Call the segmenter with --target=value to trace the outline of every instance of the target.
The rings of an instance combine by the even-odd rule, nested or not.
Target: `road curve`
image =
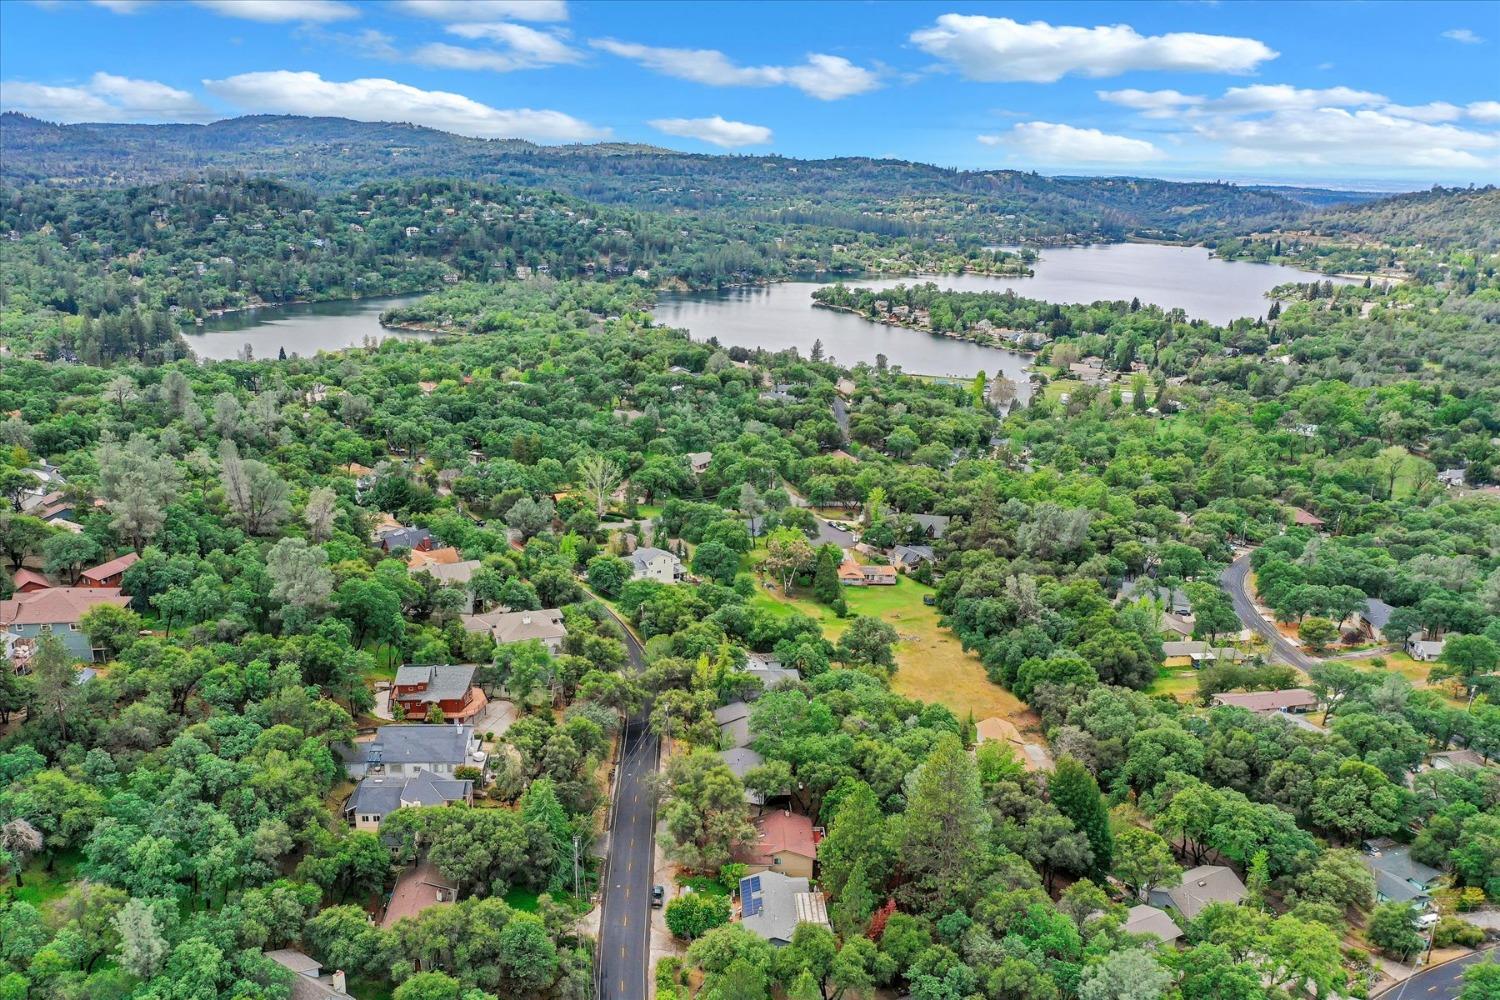
[[[1242,624],[1267,641],[1274,657],[1305,672],[1320,662],[1302,652],[1300,648],[1278,632],[1276,628],[1257,612],[1249,592],[1248,576],[1250,569],[1250,554],[1246,553],[1233,561],[1221,574],[1220,583],[1230,596],[1233,607]]]
[[[1489,956],[1500,954],[1496,946],[1459,959],[1426,969],[1399,984],[1393,985],[1375,996],[1374,1000],[1457,1000],[1461,993],[1463,985],[1462,978],[1465,969]]]
[[[656,802],[648,781],[658,768],[660,748],[658,737],[649,729],[647,708],[627,721],[622,736],[612,808],[608,856],[602,884],[602,908],[596,960],[597,996],[600,1000],[646,1000],[648,993],[651,918],[650,895],[652,887]],[[645,669],[644,650],[633,632],[621,622],[626,649],[634,671]]]

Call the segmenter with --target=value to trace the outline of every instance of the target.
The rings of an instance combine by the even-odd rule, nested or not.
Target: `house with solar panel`
[[[736,847],[733,860],[746,865],[749,873],[772,871],[809,879],[813,874],[822,830],[814,826],[811,818],[782,808],[758,816],[753,820],[754,838]]]
[[[742,878],[740,882],[740,895],[742,903],[741,921],[746,929],[778,947],[789,944],[797,925],[805,923],[829,927],[825,895],[812,889],[806,877],[791,877],[768,871]]]

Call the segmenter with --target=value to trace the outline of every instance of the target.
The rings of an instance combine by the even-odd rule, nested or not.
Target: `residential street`
[[[648,781],[658,766],[659,740],[649,729],[645,709],[629,721],[622,736],[609,837],[609,852],[603,883],[603,897],[597,956],[597,997],[601,1000],[644,1000],[648,995],[651,914],[650,901],[656,817],[655,800]],[[646,657],[639,642],[627,627],[624,637],[631,664],[638,671],[644,669]]]
[[[1221,584],[1230,597],[1235,611],[1242,624],[1262,637],[1269,643],[1274,657],[1305,672],[1320,661],[1305,654],[1293,643],[1280,634],[1272,624],[1264,619],[1256,610],[1249,592],[1248,577],[1250,569],[1250,554],[1246,553],[1235,560],[1220,576]]]
[[[1473,963],[1484,960],[1487,955],[1495,955],[1498,949],[1493,946],[1463,958],[1420,972],[1402,983],[1394,985],[1375,996],[1373,1000],[1456,1000],[1462,989],[1462,976],[1465,969]]]

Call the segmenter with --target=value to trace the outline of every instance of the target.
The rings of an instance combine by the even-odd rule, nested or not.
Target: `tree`
[[[1424,944],[1424,940],[1418,928],[1415,909],[1408,903],[1392,901],[1378,904],[1371,914],[1365,935],[1373,945],[1401,961],[1420,950]]]
[[[894,647],[899,637],[894,627],[880,619],[870,616],[859,616],[840,637],[836,647],[835,657],[845,665],[876,667],[888,672],[895,669]]]
[[[792,528],[780,528],[772,532],[767,539],[767,558],[764,564],[767,571],[779,578],[783,592],[789,592],[792,578],[814,559],[814,551],[805,535]]]
[[[552,500],[548,498],[538,501],[528,496],[523,496],[512,505],[505,514],[505,524],[520,533],[523,539],[529,539],[549,527],[553,520],[555,513]]]
[[[315,609],[327,605],[333,589],[333,576],[327,565],[327,555],[323,548],[297,538],[282,538],[267,553],[267,571],[271,581],[271,596],[274,601],[305,609]]]
[[[57,635],[49,634],[42,637],[31,659],[33,684],[32,692],[37,711],[51,714],[57,723],[62,740],[67,741],[67,715],[79,697],[78,667]]]
[[[593,453],[581,457],[576,464],[579,485],[584,493],[593,503],[596,515],[600,520],[604,517],[614,493],[622,481],[622,474],[618,465],[601,454]]]
[[[1362,910],[1368,910],[1375,900],[1373,876],[1358,852],[1351,850],[1330,850],[1322,853],[1312,868],[1297,877],[1296,886],[1299,899],[1329,904],[1341,911],[1351,907]]]
[[[838,573],[840,554],[836,546],[826,545],[818,548],[813,589],[815,599],[833,609],[848,608],[843,596],[843,590]]]
[[[1158,962],[1152,952],[1137,947],[1109,953],[1100,963],[1087,967],[1079,981],[1078,1000],[1156,1000],[1164,996],[1173,979],[1171,973]]]
[[[1102,875],[1111,869],[1113,858],[1113,838],[1110,830],[1108,812],[1094,777],[1080,761],[1064,755],[1057,763],[1056,769],[1047,782],[1049,797],[1058,810],[1088,837],[1093,853],[1094,872]]]
[[[419,972],[404,981],[393,993],[393,1000],[465,1000],[460,982],[444,973],[438,972]]]
[[[142,625],[141,616],[130,609],[101,603],[90,609],[80,617],[79,627],[88,636],[92,646],[103,651],[106,658],[114,659],[138,638]]]
[[[1450,634],[1446,639],[1439,661],[1429,673],[1429,680],[1454,679],[1461,683],[1471,698],[1479,688],[1490,680],[1500,662],[1500,645],[1486,635]]]
[[[270,467],[258,461],[241,459],[233,441],[225,439],[220,445],[221,480],[226,500],[233,514],[251,535],[267,535],[276,531],[289,514],[289,487]]]
[[[690,941],[695,940],[714,928],[728,924],[731,914],[728,896],[709,892],[692,892],[672,900],[666,907],[665,917],[668,928],[675,936]]]
[[[381,931],[371,923],[361,907],[354,905],[340,905],[326,908],[307,921],[304,935],[314,954],[318,955],[327,965],[354,973],[373,973],[379,971],[384,956],[385,944]]]
[[[85,534],[63,531],[55,534],[45,540],[42,549],[45,570],[49,573],[64,575],[70,585],[77,585],[80,572],[86,566],[97,561],[101,552],[99,544],[91,537]]]
[[[964,899],[979,889],[976,868],[983,854],[990,827],[990,817],[985,805],[976,766],[954,734],[941,734],[926,760],[908,777],[906,787],[907,808],[902,829],[901,857],[910,879],[901,891],[914,905],[926,909]]]
[[[1332,622],[1319,616],[1303,619],[1298,628],[1299,637],[1312,653],[1323,653],[1339,636],[1338,627]]]
[[[606,555],[599,555],[590,559],[587,565],[587,576],[590,588],[606,597],[617,597],[624,584],[630,579],[632,572],[630,564],[624,560],[617,557]]]
[[[154,912],[148,904],[138,898],[130,898],[115,916],[115,924],[120,940],[119,960],[122,967],[142,980],[151,980],[162,969],[169,950],[169,944],[158,928]]]
[[[705,542],[697,547],[693,555],[692,568],[694,572],[724,586],[732,585],[740,563],[740,555],[719,542]]]
[[[332,535],[334,519],[337,511],[336,503],[337,495],[330,487],[318,486],[309,492],[303,515],[310,537],[314,543],[326,542]]]
[[[20,888],[23,884],[22,870],[31,856],[41,851],[45,845],[45,840],[41,832],[28,820],[21,818],[15,818],[0,826],[0,848],[9,858],[14,871],[15,885]]]
[[[734,845],[753,839],[754,832],[744,812],[744,786],[715,752],[695,749],[692,753],[672,757],[661,783],[666,849],[669,855],[688,867],[704,871],[716,871],[731,858]]]
[[[121,421],[126,419],[126,404],[132,402],[138,398],[138,391],[135,382],[128,375],[120,374],[106,384],[103,394],[105,400],[119,408]]]
[[[334,594],[334,606],[339,616],[350,623],[353,628],[353,642],[356,648],[362,647],[366,640],[395,641],[405,632],[400,596],[377,580],[366,578],[351,578],[343,583]]]
[[[1114,874],[1135,892],[1138,899],[1145,900],[1154,886],[1175,884],[1182,872],[1165,840],[1153,832],[1134,826],[1128,826],[1115,837]]]
[[[44,545],[54,532],[53,528],[45,522],[33,516],[12,513],[8,511],[0,511],[0,548],[10,560],[12,571],[18,571],[28,557],[43,551]]]
[[[1463,979],[1463,989],[1458,1000],[1491,1000],[1500,994],[1500,962],[1492,956],[1480,962],[1474,963],[1464,970]]]
[[[158,455],[155,443],[138,433],[123,447],[113,440],[103,442],[95,454],[99,469],[101,495],[110,511],[112,529],[128,540],[139,554],[165,523],[167,508],[179,499],[180,475],[176,462],[167,455]]]

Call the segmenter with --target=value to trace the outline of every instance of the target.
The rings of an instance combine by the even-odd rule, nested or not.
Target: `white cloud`
[[[1408,105],[1386,104],[1378,108],[1384,113],[1403,118],[1430,123],[1456,121],[1463,115],[1463,109],[1450,103],[1441,101],[1434,101],[1425,104],[1412,106]]]
[[[1041,122],[1028,122],[1015,125],[1009,132],[997,135],[982,135],[977,138],[984,145],[1010,147],[1032,162],[1062,165],[1089,163],[1136,164],[1164,159],[1166,155],[1150,142],[1102,132],[1096,129],[1078,128],[1064,124]]]
[[[1491,123],[1500,122],[1500,101],[1479,101],[1468,104],[1465,109],[1467,116],[1478,121]]]
[[[706,118],[675,118],[655,119],[648,122],[651,127],[670,135],[696,139],[724,148],[766,144],[772,140],[772,131],[769,127],[728,120],[718,115]]]
[[[1196,126],[1201,136],[1230,145],[1230,157],[1237,165],[1268,166],[1291,164],[1322,167],[1365,166],[1392,168],[1478,168],[1496,165],[1495,151],[1500,150],[1500,136],[1445,124],[1433,124],[1397,116],[1375,109],[1322,108],[1309,111],[1280,111],[1260,119],[1217,118]]]
[[[1484,38],[1469,28],[1457,28],[1447,30],[1441,33],[1444,38],[1464,44],[1480,44],[1484,42]]]
[[[712,86],[764,86],[791,85],[818,99],[833,100],[867,92],[881,86],[878,74],[855,64],[842,57],[824,54],[809,54],[805,63],[794,66],[739,66],[721,51],[654,47],[606,38],[590,40],[592,46],[633,61],[662,74]]]
[[[584,54],[567,44],[562,36],[522,25],[503,22],[471,23],[467,22],[447,25],[446,32],[466,39],[493,42],[504,46],[508,52],[532,65],[572,63],[580,61]]]
[[[343,117],[366,122],[408,122],[479,138],[522,138],[536,141],[567,142],[604,138],[610,132],[561,112],[548,110],[494,108],[456,93],[424,90],[388,79],[370,78],[339,82],[326,80],[314,72],[273,71],[246,73],[220,80],[204,80],[207,90],[249,113],[261,113]]]
[[[1369,106],[1386,103],[1388,99],[1380,94],[1343,87],[1316,89],[1299,88],[1283,84],[1272,85],[1258,84],[1244,87],[1229,88],[1221,97],[1206,104],[1206,110],[1232,114],[1251,114],[1282,110]]]
[[[302,22],[322,23],[359,17],[359,10],[350,4],[334,0],[192,0],[196,5],[225,16],[267,23]]]
[[[1097,91],[1096,95],[1102,100],[1138,111],[1147,118],[1174,117],[1186,108],[1201,105],[1207,101],[1205,97],[1185,94],[1171,89],[1148,91],[1136,89],[1123,89],[1114,91]]]
[[[1246,73],[1279,54],[1260,41],[1242,37],[1188,33],[1142,36],[1127,24],[1095,27],[1054,26],[1040,20],[1024,24],[1011,19],[975,15],[943,14],[934,26],[914,32],[909,39],[922,50],[952,65],[970,79],[989,82],[1053,82],[1071,73],[1100,78],[1138,70],[1167,70],[1197,72]]]
[[[90,0],[93,4],[119,14],[133,14],[147,6],[149,0]]]
[[[568,10],[565,0],[399,0],[398,7],[409,14],[441,20],[472,22],[486,20],[518,20],[538,22],[555,22],[568,20]]]
[[[69,123],[84,122],[117,122],[206,121],[218,117],[189,93],[158,82],[128,78],[98,71],[84,84],[73,86],[56,86],[20,81],[0,83],[0,107],[45,119]]]

